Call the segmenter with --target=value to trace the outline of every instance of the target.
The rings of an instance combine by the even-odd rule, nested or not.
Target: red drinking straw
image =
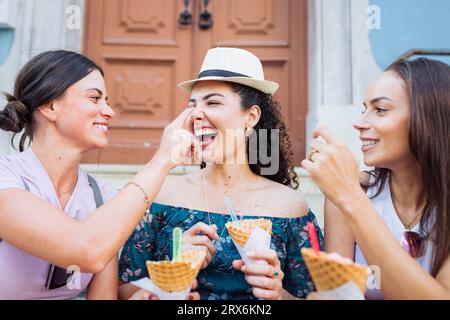
[[[308,221],[307,224],[307,228],[309,239],[311,243],[312,248],[315,252],[319,252],[320,250],[319,244],[318,242],[317,233],[314,224],[310,221]]]

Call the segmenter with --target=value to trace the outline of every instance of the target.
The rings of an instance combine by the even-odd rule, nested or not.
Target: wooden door
[[[182,1],[162,0],[87,0],[85,43],[84,52],[104,68],[106,83],[112,107],[116,113],[109,135],[110,139],[110,146],[101,152],[100,163],[129,163],[142,164],[148,161],[156,149],[163,129],[185,106],[188,95],[177,89],[175,84],[189,78],[192,74],[192,26],[182,27],[177,24],[177,18],[182,9]],[[83,161],[96,163],[98,159],[98,150],[89,154]]]
[[[282,107],[282,111],[290,131],[296,166],[304,158],[307,104],[307,0],[213,0],[209,2],[214,21],[212,29],[204,30],[194,28],[194,41],[196,45],[194,50],[195,70],[199,70],[204,56],[207,50],[212,47],[239,47],[251,51],[261,59],[264,67],[265,78],[279,83],[280,87],[275,95]],[[203,4],[199,1],[195,4],[199,11]]]
[[[210,0],[207,8],[213,18],[213,26],[207,30],[198,27],[199,14],[204,10],[204,0],[191,0],[189,10],[193,16],[193,24],[181,27],[177,19],[184,9],[183,0],[88,0],[87,4],[84,52],[104,67],[106,82],[112,106],[117,114],[110,131],[110,146],[101,152],[100,163],[146,163],[156,149],[163,129],[186,105],[188,95],[176,87],[177,83],[197,76],[205,53],[210,48],[219,46],[240,47],[251,51],[262,59],[266,78],[280,83],[280,88],[276,95],[282,106],[282,112],[288,122],[297,165],[303,157],[305,150],[305,134],[307,103],[307,0]],[[98,151],[88,155],[83,161],[96,163],[99,159]]]

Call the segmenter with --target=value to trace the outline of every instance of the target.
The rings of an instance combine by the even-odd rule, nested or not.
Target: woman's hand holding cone
[[[281,270],[281,266],[276,251],[272,250],[263,250],[265,251],[253,252],[248,252],[247,256],[253,260],[263,260],[267,262],[267,264],[253,264],[245,265],[242,259],[233,261],[233,267],[245,273],[245,279],[253,288],[253,293],[255,297],[268,300],[280,300],[282,297],[282,290],[283,292],[282,281],[285,275]]]

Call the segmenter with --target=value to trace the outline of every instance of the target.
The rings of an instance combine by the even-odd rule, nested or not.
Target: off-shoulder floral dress
[[[150,260],[157,261],[171,258],[172,250],[172,232],[175,227],[179,227],[184,231],[199,222],[217,224],[220,239],[212,241],[216,248],[216,253],[208,267],[200,271],[198,278],[198,291],[202,299],[215,300],[232,300],[255,299],[251,287],[246,281],[243,273],[231,267],[233,261],[241,258],[225,227],[226,223],[231,219],[229,215],[218,213],[209,213],[202,211],[156,203],[152,203],[149,212],[139,224],[122,249],[119,261],[119,278],[126,283],[148,276],[145,261]],[[271,249],[276,250],[285,276],[283,280],[283,288],[293,295],[299,297],[305,297],[314,290],[314,286],[300,252],[301,247],[311,247],[306,228],[307,221],[312,221],[316,227],[321,248],[323,247],[323,237],[314,215],[311,210],[304,217],[292,218],[252,216],[247,216],[243,218],[266,218],[272,221],[272,232]]]

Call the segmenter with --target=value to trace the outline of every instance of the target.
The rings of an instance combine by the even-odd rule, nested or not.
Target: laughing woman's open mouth
[[[218,134],[218,130],[212,128],[206,127],[205,127],[195,131],[195,136],[200,140],[201,144],[202,150],[205,150],[209,145],[213,143],[215,139]]]

